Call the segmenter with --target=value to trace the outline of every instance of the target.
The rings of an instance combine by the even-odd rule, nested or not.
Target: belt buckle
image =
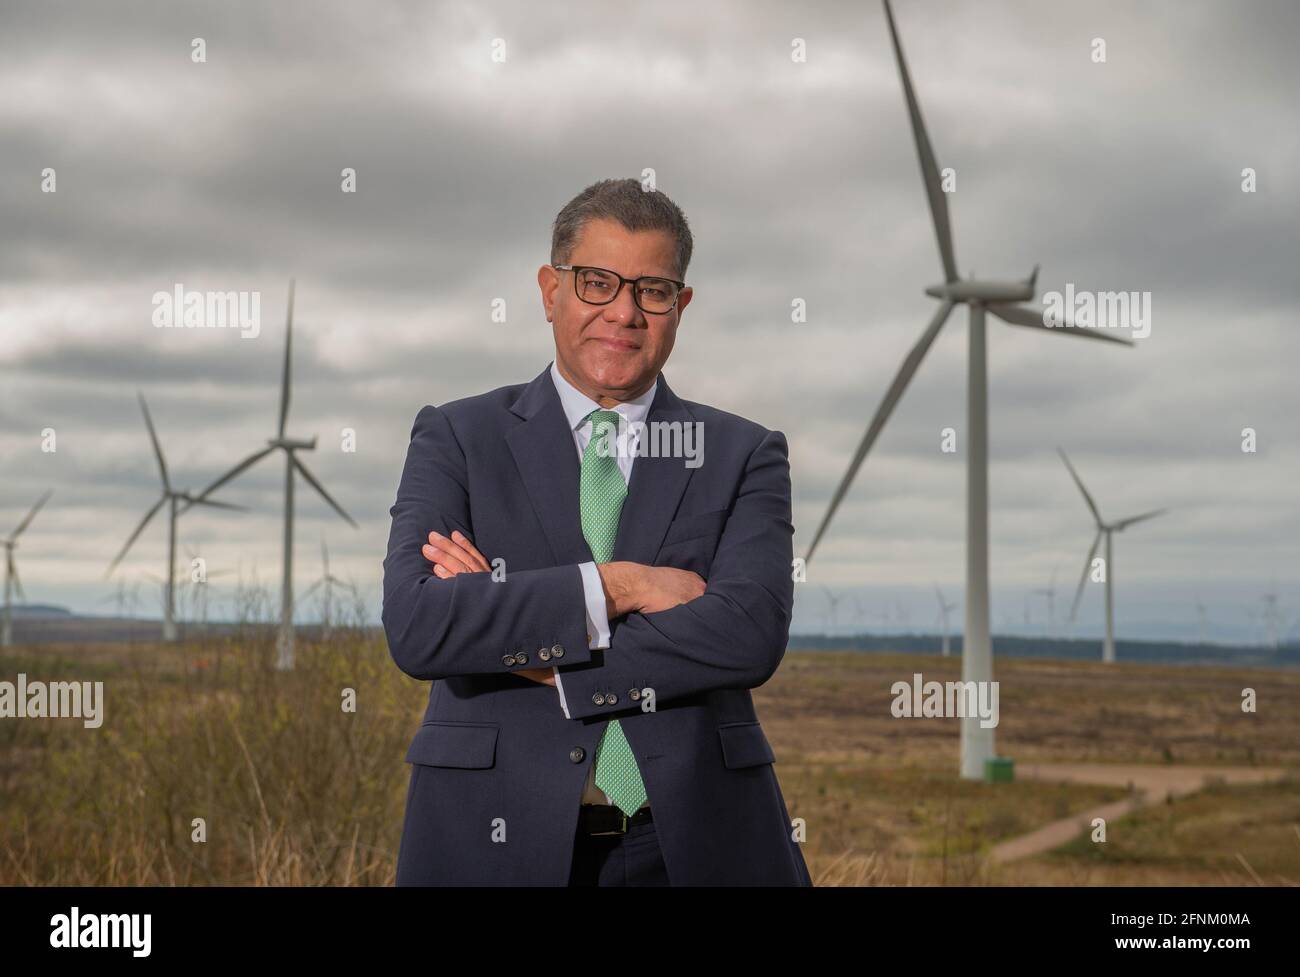
[[[615,810],[617,810],[620,816],[621,822],[620,828],[616,830],[597,832],[591,833],[591,836],[625,835],[627,833],[628,819],[628,815],[620,809],[615,806]]]

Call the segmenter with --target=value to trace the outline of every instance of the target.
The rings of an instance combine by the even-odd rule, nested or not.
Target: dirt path
[[[992,849],[989,856],[995,862],[1006,862],[1038,854],[1069,842],[1091,827],[1093,819],[1102,818],[1108,821],[1126,814],[1142,806],[1193,793],[1213,784],[1257,784],[1283,779],[1285,772],[1282,768],[1087,764],[1028,764],[1015,770],[1019,779],[1126,787],[1132,792],[1130,796],[1050,823],[1033,832],[1001,843]]]

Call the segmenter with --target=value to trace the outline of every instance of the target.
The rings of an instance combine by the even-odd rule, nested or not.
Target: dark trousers
[[[575,837],[574,853],[570,882],[570,886],[668,886],[669,882],[653,822],[631,826],[623,835],[587,835],[580,830]]]

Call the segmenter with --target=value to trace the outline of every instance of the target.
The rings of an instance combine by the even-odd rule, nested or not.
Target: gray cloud
[[[401,3],[8,3],[0,43],[0,379],[0,524],[17,521],[48,483],[59,493],[26,542],[23,573],[31,598],[91,607],[105,590],[97,577],[156,492],[157,478],[134,396],[145,390],[173,466],[195,488],[265,440],[274,421],[286,280],[298,278],[293,429],[322,439],[311,466],[364,525],[354,533],[316,500],[304,502],[298,543],[313,554],[323,533],[339,566],[375,578],[411,422],[419,407],[532,378],[552,356],[534,282],[556,210],[590,181],[655,168],[661,186],[684,207],[696,235],[692,303],[666,374],[679,395],[747,415],[790,436],[798,546],[805,546],[881,395],[934,308],[922,290],[941,274],[883,17],[876,4],[655,4],[621,8],[617,30],[593,36],[583,25],[608,23],[608,7]],[[1013,609],[1059,565],[1059,587],[1071,587],[1090,537],[1087,515],[1054,450],[1064,445],[1109,514],[1169,504],[1177,512],[1123,536],[1123,635],[1179,633],[1195,587],[1247,636],[1259,630],[1240,606],[1271,586],[1300,615],[1294,367],[1300,353],[1292,312],[1300,141],[1292,125],[1300,9],[1281,0],[1238,8],[1222,3],[897,3],[898,22],[939,160],[958,174],[950,205],[961,272],[1020,278],[1041,262],[1040,286],[1151,291],[1153,334],[1131,351],[989,323],[994,601]],[[964,516],[964,456],[938,452],[939,429],[965,430],[965,319],[950,320],[872,453],[815,564],[816,583],[914,604],[914,621],[930,619],[933,578],[960,594]],[[244,518],[196,513],[186,529],[228,564],[278,564],[279,469],[266,466],[229,493],[255,510]],[[259,340],[151,329],[148,296],[179,281],[194,289],[260,289],[264,320]],[[132,572],[162,563],[162,533],[150,530]],[[798,626],[824,615],[819,599],[800,596]],[[336,450],[343,426],[359,431],[358,456]],[[590,104],[616,113],[600,132],[582,112]],[[341,168],[357,168],[360,192],[339,193]],[[39,193],[40,170],[57,168],[58,194]],[[1239,451],[1242,427],[1259,430],[1259,453]],[[190,38],[207,39],[208,64],[190,63]],[[1240,193],[1242,168],[1258,170],[1259,193]],[[40,431],[58,431],[59,453],[40,453]],[[1107,64],[1088,60],[1093,37],[1106,38]],[[792,299],[807,301],[809,322],[790,323]],[[789,60],[794,37],[807,39],[808,63]],[[488,319],[494,298],[506,299],[508,323]],[[506,64],[488,61],[496,37],[507,42]],[[668,132],[637,123],[667,116]]]

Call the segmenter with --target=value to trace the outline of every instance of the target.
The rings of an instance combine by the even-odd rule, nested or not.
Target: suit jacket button
[[[571,762],[576,764],[581,762],[585,757],[585,750],[581,747],[576,747],[571,750],[569,755]]]
[[[515,658],[513,654],[508,654],[502,657],[502,664],[508,667],[515,665]]]
[[[559,644],[552,645],[551,652],[552,656],[556,658],[561,658],[565,654],[563,647]]]
[[[551,653],[549,649],[544,647],[539,650],[538,655],[539,659],[543,661],[549,661],[551,658]]]
[[[614,693],[610,693],[606,699],[607,704],[612,705],[617,703],[618,697]]]
[[[528,662],[528,658],[526,654],[522,652],[515,654],[514,659],[516,664],[523,665]]]
[[[595,705],[599,706],[605,704],[605,698],[603,694],[598,692],[593,695],[592,700]]]
[[[640,698],[640,690],[635,688],[629,689],[629,698],[633,701],[638,701]]]

